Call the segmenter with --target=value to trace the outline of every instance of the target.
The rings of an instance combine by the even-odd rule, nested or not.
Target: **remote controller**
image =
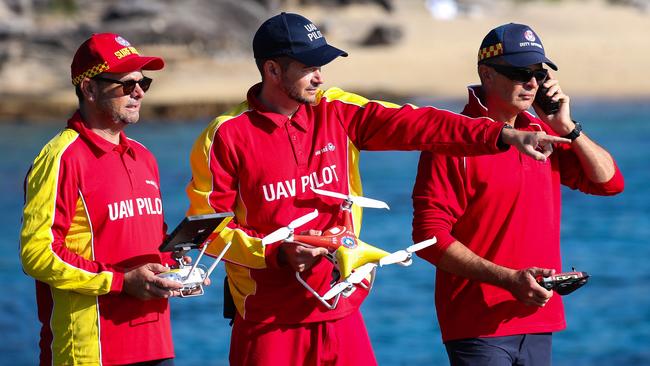
[[[559,273],[549,277],[542,277],[537,280],[540,285],[548,290],[554,290],[561,295],[567,295],[581,287],[588,282],[589,275],[585,272],[572,271],[570,272]]]
[[[177,282],[183,285],[183,286],[180,290],[181,297],[197,296],[203,294],[203,289],[202,284],[206,277],[206,273],[204,269],[200,267],[197,267],[190,273],[192,266],[181,266],[180,268],[174,269],[158,274],[159,277]],[[198,292],[194,293],[198,288]]]

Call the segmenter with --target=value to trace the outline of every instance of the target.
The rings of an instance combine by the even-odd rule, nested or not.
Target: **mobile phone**
[[[559,101],[553,101],[550,97],[546,95],[548,88],[544,87],[543,84],[540,84],[535,97],[534,103],[541,108],[543,112],[547,115],[554,114],[559,111],[560,104]]]

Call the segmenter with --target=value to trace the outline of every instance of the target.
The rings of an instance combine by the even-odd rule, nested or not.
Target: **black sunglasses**
[[[134,90],[137,83],[143,91],[143,92],[147,92],[153,80],[147,77],[143,77],[142,79],[137,81],[132,79],[130,80],[123,81],[106,78],[98,76],[96,76],[92,79],[99,80],[114,83],[122,85],[122,90],[123,88],[124,95],[130,95]]]
[[[515,67],[503,65],[493,64],[488,64],[484,64],[494,69],[495,71],[513,81],[525,83],[529,82],[533,77],[536,79],[537,83],[541,83],[545,81],[548,76],[548,70],[544,69],[533,70],[528,68]]]

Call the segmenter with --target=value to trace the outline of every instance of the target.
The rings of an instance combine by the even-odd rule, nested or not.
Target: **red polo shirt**
[[[479,256],[505,267],[519,269],[535,266],[562,271],[560,248],[561,184],[590,194],[613,195],[623,191],[623,178],[618,168],[610,181],[600,184],[591,182],[584,173],[577,157],[569,145],[557,145],[551,157],[544,162],[536,161],[513,149],[501,154],[469,157],[451,157],[425,152],[421,155],[413,195],[414,205],[413,238],[416,242],[436,236],[438,244],[417,253],[435,265],[452,242],[458,240]],[[516,300],[511,293],[499,287],[466,279],[437,269],[436,278],[436,308],[444,342],[457,339],[559,331],[566,328],[561,297],[556,294],[543,308],[528,306]],[[527,112],[522,112],[516,117],[515,128],[526,131],[544,131],[548,134],[556,135],[547,124]],[[469,88],[469,101],[462,114],[476,117],[487,115],[487,110],[476,96],[476,88]]]
[[[121,364],[173,357],[168,301],[164,299],[142,301],[122,293],[124,270],[149,262],[161,263],[161,256],[157,249],[163,238],[163,213],[157,164],[152,154],[142,145],[121,133],[119,145],[112,144],[88,129],[77,112],[68,122],[68,127],[52,139],[35,159],[26,179],[26,198],[21,235],[21,258],[25,272],[36,279],[38,309],[41,325],[41,364]]]
[[[208,250],[215,254],[230,240],[233,244],[225,258],[231,290],[239,313],[245,320],[291,324],[340,318],[357,309],[367,293],[361,289],[348,298],[342,298],[335,310],[328,310],[296,280],[294,272],[288,267],[279,267],[277,263],[277,243],[265,247],[261,245],[261,237],[316,209],[321,213],[316,219],[299,228],[295,232],[311,229],[325,230],[334,225],[338,217],[340,200],[316,195],[309,188],[314,187],[347,194],[363,195],[358,165],[360,150],[430,150],[452,154],[477,154],[497,152],[496,142],[503,124],[485,118],[474,119],[429,107],[419,108],[374,101],[334,88],[319,92],[315,104],[301,106],[291,118],[267,110],[256,97],[260,90],[259,84],[249,90],[247,101],[213,121],[198,138],[191,153],[192,179],[187,189],[190,200],[189,215],[233,211],[235,218]],[[303,274],[303,278],[321,295],[330,288],[332,263],[321,259],[313,268]],[[361,208],[353,207],[354,230],[359,233],[361,222]]]

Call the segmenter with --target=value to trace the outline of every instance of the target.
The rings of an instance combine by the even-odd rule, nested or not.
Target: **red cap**
[[[158,57],[148,57],[140,56],[138,51],[125,39],[117,34],[109,33],[102,33],[98,34],[94,34],[79,47],[74,56],[71,66],[71,75],[73,85],[78,85],[84,77],[91,78],[103,72],[122,73],[143,70],[158,70],[164,68],[164,62],[162,58]]]

